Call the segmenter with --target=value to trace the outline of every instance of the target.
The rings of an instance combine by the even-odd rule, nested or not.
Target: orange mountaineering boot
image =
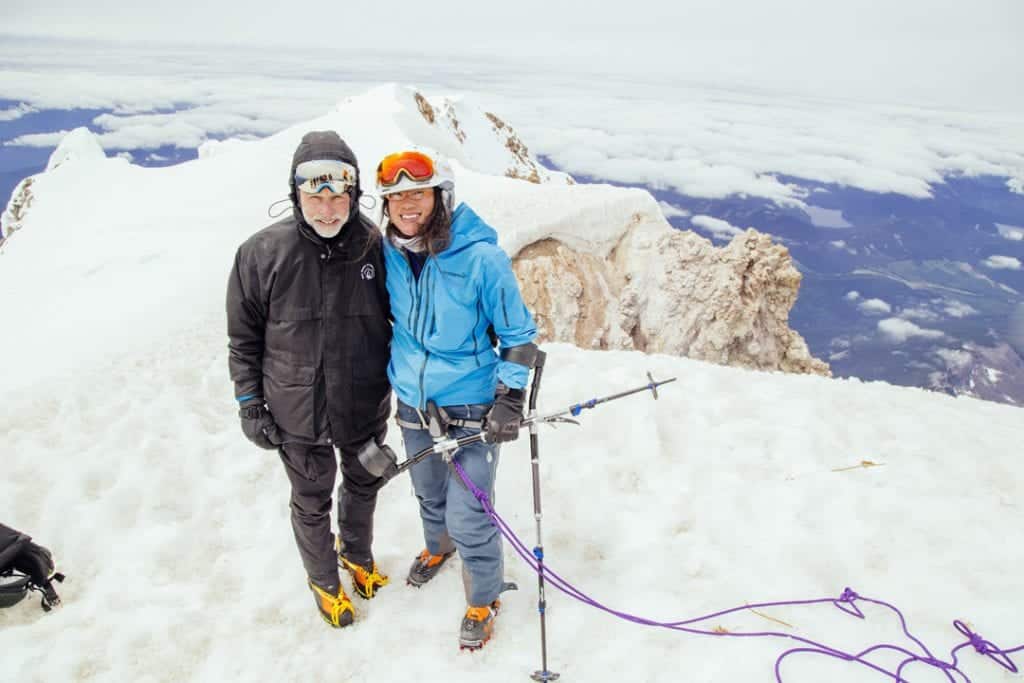
[[[322,587],[309,580],[308,584],[313,594],[319,613],[326,623],[335,628],[341,628],[352,624],[354,620],[354,609],[343,588],[339,585]]]
[[[496,600],[487,606],[472,606],[468,607],[461,624],[459,640],[460,649],[476,650],[482,648],[491,638],[496,617],[500,608],[500,600]]]

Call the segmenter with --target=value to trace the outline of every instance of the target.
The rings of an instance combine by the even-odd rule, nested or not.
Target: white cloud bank
[[[1024,227],[995,223],[996,227],[999,234],[1006,239],[1014,241],[1020,241],[1024,240]]]
[[[744,230],[735,226],[724,220],[704,215],[698,215],[691,218],[691,223],[712,233],[715,238],[723,240],[730,240],[737,235],[742,234]]]
[[[1004,269],[1017,270],[1021,269],[1021,261],[1014,257],[1002,255],[993,255],[981,262],[987,267],[993,269]]]
[[[912,338],[939,339],[945,336],[941,331],[924,328],[906,320],[898,318],[887,318],[879,322],[877,327],[883,338],[891,343],[901,344]]]
[[[889,314],[892,310],[892,306],[883,300],[875,298],[865,300],[858,304],[858,308],[863,312],[870,315],[882,315]]]
[[[979,312],[974,308],[966,303],[954,300],[949,300],[944,303],[943,309],[946,314],[954,318],[961,318],[976,314]]]
[[[676,206],[664,201],[659,201],[658,203],[665,218],[667,219],[675,217],[687,217],[691,215],[689,211]]]
[[[908,319],[917,320],[928,322],[933,322],[941,319],[941,316],[930,309],[925,304],[920,306],[903,309],[900,313],[900,317]]]
[[[0,122],[7,122],[16,120],[30,113],[37,111],[36,109],[24,103],[22,103],[14,107],[11,107],[6,109],[0,110]]]
[[[815,227],[838,229],[852,227],[852,224],[846,221],[841,210],[827,209],[811,205],[807,205],[804,210]]]

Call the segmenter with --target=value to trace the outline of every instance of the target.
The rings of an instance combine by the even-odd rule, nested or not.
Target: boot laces
[[[339,586],[337,595],[332,595],[318,586],[311,583],[312,588],[317,594],[320,599],[320,603],[326,613],[329,613],[332,624],[339,625],[341,614],[347,611],[353,611],[353,607],[343,588]]]
[[[376,588],[383,587],[389,583],[389,577],[380,573],[375,562],[370,570],[352,562],[342,556],[341,559],[344,566],[353,576],[354,580],[361,586],[367,597],[373,597]]]
[[[431,568],[441,563],[445,559],[445,555],[433,555],[425,548],[420,554],[418,559],[419,563],[422,568]]]

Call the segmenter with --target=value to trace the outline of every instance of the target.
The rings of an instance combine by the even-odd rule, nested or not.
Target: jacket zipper
[[[417,295],[417,314],[416,319],[417,325],[421,328],[417,336],[417,330],[413,330],[414,338],[417,338],[424,352],[424,357],[419,379],[419,389],[420,393],[419,406],[422,410],[426,408],[425,386],[425,373],[430,355],[425,346],[426,313],[429,309],[430,297],[430,287],[426,280],[432,277],[431,257],[428,257],[423,265],[417,285],[418,294],[422,288],[422,296]],[[420,326],[420,310],[422,306],[423,321]]]
[[[331,250],[330,246],[326,246],[325,252],[322,253],[320,275],[321,297],[321,307],[323,310],[326,300],[326,288],[325,284],[326,276],[327,264],[331,257]],[[319,324],[319,343],[317,365],[318,368],[323,368],[323,350],[326,333],[325,326],[325,315],[321,314]],[[318,382],[314,375],[313,428],[315,433],[319,422],[317,412],[318,401],[316,400],[315,393]],[[329,419],[328,421],[328,434],[326,435],[327,443],[332,443],[333,436],[330,432]],[[326,405],[326,375],[323,376],[323,386],[325,393],[325,407]]]

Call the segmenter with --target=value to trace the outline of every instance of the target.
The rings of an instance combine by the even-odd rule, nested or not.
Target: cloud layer
[[[623,75],[595,72],[595,65],[556,60],[540,68],[494,56],[425,59],[363,51],[339,54],[334,62],[316,50],[260,50],[251,46],[229,50],[103,46],[0,39],[0,96],[36,108],[90,107],[115,111],[95,119],[101,142],[109,150],[171,146],[195,147],[208,138],[260,136],[324,113],[338,100],[382,81],[411,82],[434,94],[455,92],[469,95],[513,125],[534,152],[548,156],[566,170],[625,183],[643,183],[699,197],[719,197],[739,193],[807,207],[805,190],[786,184],[781,173],[922,198],[948,173],[1003,175],[1017,188],[1024,177],[1024,108],[990,112],[960,92],[961,109],[942,109],[851,100],[834,92],[825,80],[814,96],[748,86],[728,75],[710,51],[706,70],[715,85],[643,71]],[[52,146],[55,135],[19,138],[18,144]],[[837,224],[840,217],[819,213],[819,223]]]

